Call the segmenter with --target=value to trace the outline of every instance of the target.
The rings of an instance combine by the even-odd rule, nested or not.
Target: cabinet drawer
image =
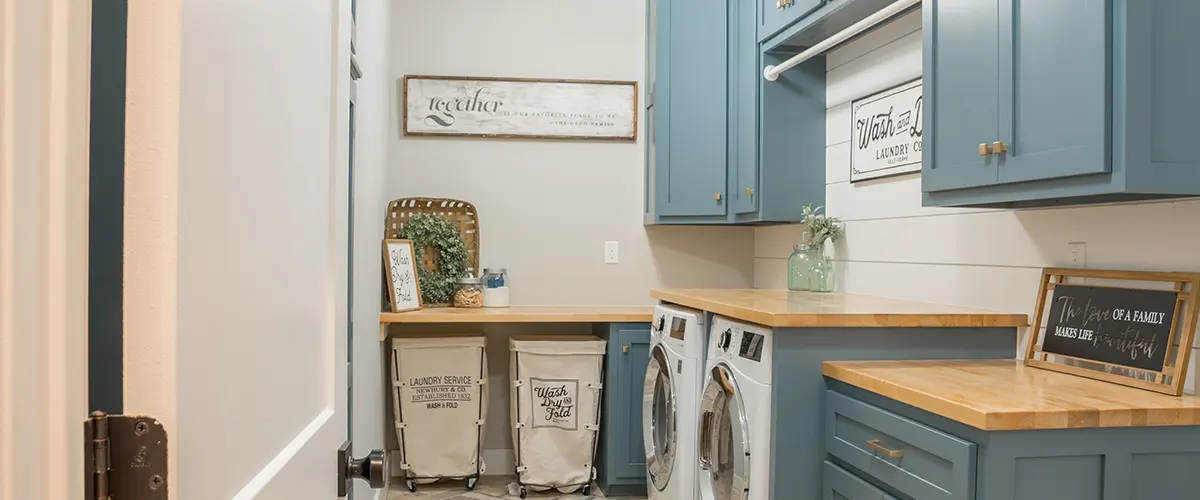
[[[924,500],[973,500],[975,485],[976,445],[877,407],[832,391],[828,391],[825,418],[827,452],[860,470],[910,496]]]
[[[760,5],[761,19],[758,35],[760,40],[790,25],[797,20],[807,16],[823,4],[825,0],[759,0]]]
[[[851,473],[827,461],[824,463],[823,492],[823,500],[895,500]]]

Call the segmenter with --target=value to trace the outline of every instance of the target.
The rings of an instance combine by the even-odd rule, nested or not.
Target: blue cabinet
[[[600,439],[596,462],[598,486],[609,496],[646,495],[646,467],[644,445],[642,437],[642,409],[644,377],[649,360],[650,324],[622,323],[596,325],[596,334],[608,340],[605,367],[605,377]]]
[[[652,224],[749,224],[798,222],[804,204],[824,204],[825,74],[824,58],[817,58],[788,72],[774,83],[763,80],[762,67],[784,60],[796,51],[764,52],[759,43],[760,3],[734,0],[710,1],[650,0],[648,60],[653,60],[647,74],[653,91],[647,111],[653,130],[647,146],[646,221]]]
[[[824,498],[873,499],[907,498],[923,500],[945,499],[982,500],[1138,500],[1196,498],[1195,470],[1200,466],[1200,426],[1073,428],[1045,430],[984,431],[834,380],[827,380],[825,429],[827,460],[823,477]],[[884,453],[889,450],[902,454],[894,458]],[[866,444],[873,440],[877,447]]]
[[[824,0],[758,0],[761,15],[759,16],[761,21],[757,29],[760,38],[764,38],[773,34],[796,21],[810,14],[824,3]]]
[[[1194,26],[1183,19],[1200,19],[1200,2],[1172,2],[1149,0],[927,0],[924,4],[924,69],[927,146],[923,168],[924,205],[934,206],[1026,207],[1128,201],[1200,195],[1200,157],[1192,152],[1188,141],[1200,134],[1200,100],[1193,91],[1200,86],[1200,60],[1177,40],[1187,39]]]

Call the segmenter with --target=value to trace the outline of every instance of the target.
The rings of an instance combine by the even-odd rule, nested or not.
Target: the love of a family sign
[[[518,138],[620,140],[635,141],[637,134],[637,82],[627,81],[560,80],[408,75],[404,77],[403,132],[405,136],[464,136]]]

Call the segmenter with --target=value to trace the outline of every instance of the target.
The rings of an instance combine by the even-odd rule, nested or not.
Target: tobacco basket
[[[418,198],[402,198],[391,201],[388,205],[385,223],[385,237],[393,238],[415,215],[425,213],[441,216],[453,222],[459,229],[464,241],[468,257],[468,266],[475,277],[481,274],[478,260],[480,243],[478,216],[473,204],[459,200],[439,198]],[[421,265],[426,269],[436,269],[436,251],[426,251]]]

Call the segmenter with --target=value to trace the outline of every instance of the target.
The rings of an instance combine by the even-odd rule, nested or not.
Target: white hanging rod
[[[919,4],[922,0],[899,0],[824,40],[778,65],[769,65],[764,68],[763,75],[767,81],[776,81],[781,73],[788,70],[829,49],[848,40],[866,30],[889,19],[915,5]]]

